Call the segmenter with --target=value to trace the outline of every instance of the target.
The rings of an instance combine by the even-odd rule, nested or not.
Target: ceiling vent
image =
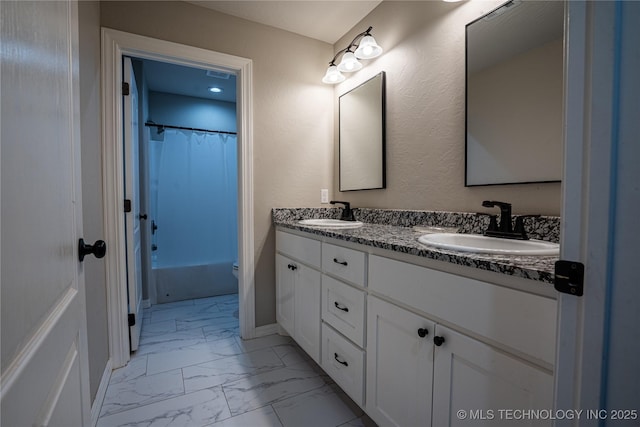
[[[225,80],[228,80],[230,77],[230,75],[231,74],[218,71],[211,70],[207,70],[206,73],[207,76]]]

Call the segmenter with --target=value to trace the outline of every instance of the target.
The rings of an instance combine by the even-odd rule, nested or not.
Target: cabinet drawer
[[[361,347],[364,347],[365,297],[364,292],[327,276],[323,274],[322,279],[322,319],[348,338]]]
[[[556,311],[556,300],[535,295],[448,273],[372,255],[369,259],[369,287],[372,291],[387,296],[423,312],[441,319],[553,365],[555,357]]]
[[[321,242],[316,240],[306,238],[280,231],[276,231],[276,250],[291,257],[314,267],[319,268],[321,264]]]
[[[364,398],[364,352],[336,332],[324,322],[322,328],[322,367],[331,377],[358,405],[363,406]]]
[[[365,286],[365,254],[362,252],[326,243],[322,243],[322,267],[323,271],[344,279],[358,285]]]

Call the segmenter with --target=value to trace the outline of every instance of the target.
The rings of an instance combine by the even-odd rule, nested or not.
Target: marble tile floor
[[[144,312],[140,346],[126,366],[113,371],[100,412],[97,427],[129,426],[134,427],[172,427],[227,426],[249,427],[376,426],[289,337],[275,335],[244,341],[239,336],[237,294],[151,306]]]

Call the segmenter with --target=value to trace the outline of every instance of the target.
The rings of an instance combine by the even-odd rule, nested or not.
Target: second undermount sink
[[[533,256],[550,256],[559,255],[559,244],[537,240],[517,240],[489,237],[481,235],[471,234],[445,233],[437,233],[433,234],[426,234],[419,237],[418,240],[422,244],[441,249],[488,254],[512,255]]]
[[[298,221],[299,225],[311,226],[315,226],[331,228],[355,228],[360,227],[364,224],[359,221],[347,221],[335,219],[307,219]]]

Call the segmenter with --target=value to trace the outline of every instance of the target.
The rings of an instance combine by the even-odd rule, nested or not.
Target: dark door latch
[[[584,264],[577,262],[563,260],[559,260],[555,264],[554,286],[557,291],[577,296],[583,296],[584,272]]]

